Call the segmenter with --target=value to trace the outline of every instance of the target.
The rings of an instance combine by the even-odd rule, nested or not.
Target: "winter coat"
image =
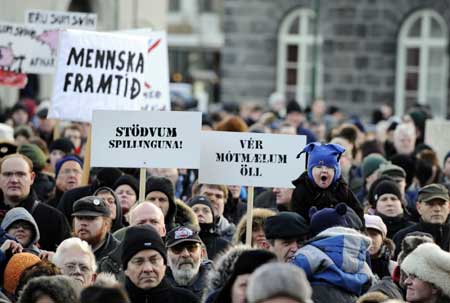
[[[110,273],[114,275],[117,280],[123,284],[125,281],[125,276],[123,271],[121,259],[122,251],[122,246],[120,243],[113,251],[106,256],[101,259],[97,261],[97,273]]]
[[[264,224],[267,218],[275,215],[277,214],[273,211],[268,209],[259,208],[255,208],[253,211],[253,222],[252,226],[253,228],[258,227],[262,227],[260,228],[264,229]],[[244,244],[245,242],[246,232],[247,216],[243,216],[245,217],[242,217],[237,226],[234,234],[232,243],[236,244],[240,243]],[[256,243],[252,243],[253,245]]]
[[[172,272],[169,267],[167,267],[166,278],[173,287],[177,287],[189,290],[191,292],[200,300],[201,299],[206,282],[206,280],[208,273],[212,268],[212,262],[208,260],[203,262],[200,266],[199,271],[193,282],[189,285],[185,286],[178,285],[173,276]]]
[[[374,275],[378,276],[378,278],[388,277],[392,276],[394,270],[398,263],[392,260],[391,259],[395,249],[395,245],[391,239],[385,238],[378,254],[370,257],[371,261],[370,266]]]
[[[125,287],[130,299],[131,303],[178,303],[190,303],[199,302],[195,295],[189,291],[185,289],[171,286],[165,277],[159,285],[154,288],[146,290],[137,287],[126,277]]]
[[[200,230],[199,235],[206,247],[208,259],[214,260],[217,255],[222,252],[228,249],[230,243],[219,236],[216,232],[216,228],[215,224],[200,223]]]
[[[55,251],[57,246],[64,240],[70,237],[70,227],[64,215],[58,210],[38,200],[36,194],[32,190],[27,198],[20,202],[19,206],[25,208],[33,217],[36,222],[41,235],[39,243],[40,244],[40,248],[44,250]],[[3,202],[3,195],[1,195],[0,208],[0,215],[2,221],[5,214],[10,208]]]
[[[236,229],[235,225],[234,224],[229,222],[225,217],[221,216],[216,220],[216,231],[219,235],[222,238],[227,241],[231,242]]]
[[[238,224],[240,220],[245,214],[247,210],[247,205],[238,198],[236,199],[229,195],[226,203],[224,207],[224,211],[223,216],[230,222],[234,224]]]
[[[292,211],[296,212],[306,219],[309,224],[309,210],[313,205],[319,210],[325,208],[334,208],[338,203],[343,202],[353,209],[363,223],[364,221],[364,213],[361,204],[351,190],[349,189],[347,184],[342,177],[338,179],[326,189],[322,189],[315,185],[309,178],[306,170],[300,177],[292,182],[295,187],[291,200],[291,207]]]
[[[33,230],[33,234],[31,239],[29,243],[22,248],[29,251],[38,255],[40,251],[36,245],[38,242],[40,237],[40,233],[36,222],[29,212],[25,208],[21,207],[15,207],[7,212],[1,224],[1,228],[6,231],[14,223],[20,220],[28,222],[32,226]]]
[[[106,191],[112,194],[113,198],[114,197],[116,209],[116,218],[112,221],[111,232],[112,233],[122,228],[123,226],[122,221],[123,217],[122,213],[122,209],[120,204],[119,199],[115,192],[111,188],[103,186],[104,187],[100,187],[93,193],[94,197],[100,191]]]
[[[450,249],[450,223],[442,224],[432,224],[421,221],[418,223],[410,226],[401,230],[394,235],[393,240],[395,244],[396,248],[395,252],[395,256],[398,256],[402,246],[401,245],[404,238],[410,233],[417,231],[427,233],[433,236],[435,243],[441,247],[444,250],[448,252]]]
[[[397,232],[414,224],[413,222],[409,221],[409,218],[406,213],[396,217],[388,217],[377,212],[376,211],[376,215],[380,216],[387,228],[387,238],[392,239]]]
[[[117,248],[120,244],[118,240],[114,238],[110,232],[108,232],[108,233],[103,244],[98,248],[93,251],[94,254],[97,261],[101,260],[103,258],[109,254]]]
[[[404,299],[403,290],[393,281],[391,277],[385,277],[375,283],[368,291],[369,292],[381,292],[387,296],[391,299],[405,300]]]
[[[195,230],[199,230],[200,229],[197,216],[196,215],[193,211],[186,203],[179,199],[175,199],[176,211],[176,215],[174,216],[174,220],[173,227],[181,226],[189,226]],[[166,228],[167,232],[168,231],[170,230]]]
[[[363,294],[371,285],[373,280],[373,275],[369,266],[366,261],[366,252],[371,242],[369,238],[352,229],[341,227],[332,227],[320,233],[295,253],[292,263],[300,267],[304,270],[311,285],[319,285],[323,284],[339,289],[356,296]]]
[[[314,303],[331,303],[329,302],[338,303],[348,303],[355,302],[358,297],[354,294],[346,291],[340,288],[334,287],[330,287],[329,285],[317,284],[311,286],[313,293],[311,298]]]

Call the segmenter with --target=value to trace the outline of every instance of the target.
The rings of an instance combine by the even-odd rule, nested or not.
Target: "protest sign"
[[[92,123],[92,140],[91,165],[95,167],[130,167],[141,168],[145,167],[166,168],[199,168],[200,144],[201,112],[141,111],[94,111]]]
[[[201,139],[201,157],[199,176],[200,183],[232,185],[243,185],[269,187],[282,187],[286,188],[293,187],[291,181],[295,179],[304,171],[305,163],[304,156],[298,159],[296,157],[306,144],[306,136],[245,133],[229,132],[203,131]]]
[[[0,86],[6,86],[13,87],[21,89],[25,87],[27,83],[28,79],[26,74],[0,70]]]
[[[32,10],[27,10],[25,13],[25,24],[32,25],[37,25],[44,26],[48,28],[67,29],[71,28],[75,29],[96,30],[97,19],[97,15],[93,13],[65,12],[42,10],[34,9]]]
[[[169,84],[167,50],[167,40],[164,32],[155,32],[146,37],[117,34],[89,32],[70,30],[60,33],[57,71],[55,77],[54,92],[49,117],[64,120],[91,122],[92,110],[166,110],[170,108]]]
[[[431,146],[436,152],[439,160],[439,164],[442,165],[446,154],[450,151],[450,120],[441,120],[435,119],[437,120],[426,120],[425,133],[425,143]]]

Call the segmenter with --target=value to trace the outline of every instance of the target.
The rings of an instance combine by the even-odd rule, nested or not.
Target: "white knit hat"
[[[443,250],[437,245],[433,243],[425,243],[420,245],[415,249],[406,257],[401,265],[401,269],[407,273],[417,276],[419,279],[432,284],[441,289],[446,296],[450,297],[450,253]]]

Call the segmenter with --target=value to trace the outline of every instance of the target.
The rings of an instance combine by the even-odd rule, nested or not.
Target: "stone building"
[[[386,101],[393,106],[396,114],[402,114],[415,103],[428,104],[436,116],[445,117],[449,111],[449,54],[450,0],[281,0],[277,1],[259,0],[225,0],[224,5],[224,27],[225,39],[221,62],[221,76],[222,100],[242,101],[258,98],[264,101],[274,91],[284,92],[289,98],[294,98],[302,105],[307,106],[312,99],[322,97],[330,104],[334,104],[347,111],[368,116],[371,110]]]

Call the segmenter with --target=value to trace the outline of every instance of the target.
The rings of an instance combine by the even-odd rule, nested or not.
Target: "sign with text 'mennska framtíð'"
[[[306,144],[306,136],[266,134],[211,131],[202,131],[199,179],[200,183],[232,185],[242,185],[268,187],[281,187],[288,188],[293,187],[291,182],[303,172],[305,167],[304,156],[296,157]]]
[[[95,167],[129,167],[142,168],[146,167],[163,168],[199,168],[200,144],[201,112],[144,111],[105,111],[101,110],[93,112],[92,132],[91,165]]]
[[[155,32],[148,36],[137,36],[69,30],[60,33],[57,68],[54,87],[54,92],[49,117],[64,120],[91,122],[92,110],[170,110],[170,102],[167,51],[167,40],[164,32]]]

